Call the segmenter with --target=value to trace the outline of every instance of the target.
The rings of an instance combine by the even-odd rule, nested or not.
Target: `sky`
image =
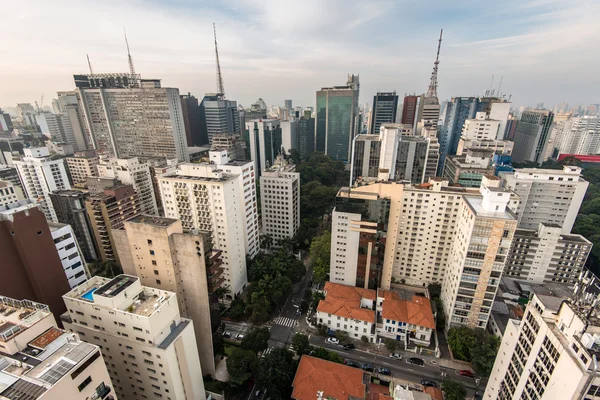
[[[247,107],[261,97],[270,105],[283,105],[285,99],[292,99],[294,105],[314,105],[316,91],[322,87],[345,84],[348,73],[360,74],[360,102],[370,102],[377,91],[395,91],[400,94],[426,92],[434,61],[440,29],[444,29],[438,77],[438,96],[441,101],[457,96],[481,95],[489,86],[494,75],[493,88],[497,89],[502,76],[501,92],[512,96],[512,104],[531,106],[543,101],[548,108],[561,101],[576,104],[600,103],[600,0],[504,0],[500,1],[448,0],[415,1],[409,0],[304,0],[300,1],[200,0],[34,0],[8,1],[15,4],[6,8],[0,30],[0,106],[11,107],[18,102],[33,102],[45,96],[44,104],[49,106],[57,91],[74,89],[72,74],[89,72],[85,53],[90,57],[94,72],[128,72],[127,55],[123,32],[125,26],[136,71],[144,78],[161,78],[163,86],[178,88],[201,98],[205,92],[216,92],[216,73],[212,22],[216,22],[222,73],[226,97]]]

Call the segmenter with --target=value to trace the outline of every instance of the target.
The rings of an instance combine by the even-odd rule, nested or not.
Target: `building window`
[[[159,271],[158,270],[154,270],[154,274],[157,275],[159,275]]]
[[[89,385],[92,381],[92,380],[91,376],[88,376],[78,387],[79,392],[82,392],[83,389]]]
[[[157,279],[156,282],[156,284],[160,285],[161,283],[161,281]]]

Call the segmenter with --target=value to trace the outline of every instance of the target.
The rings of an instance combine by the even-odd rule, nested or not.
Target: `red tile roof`
[[[377,291],[327,282],[325,286],[326,299],[320,301],[318,306],[317,311],[326,313],[342,317],[373,323],[375,322],[375,311],[370,309],[360,307],[361,298],[364,298],[376,301]]]
[[[323,392],[323,398],[333,398],[339,400],[347,400],[351,396],[357,398],[365,398],[365,394],[366,388],[363,382],[363,371],[359,369],[305,355],[301,359],[292,385],[293,389],[292,398],[298,400],[315,400],[319,391]]]
[[[429,387],[425,387],[424,389],[424,393],[429,394],[433,400],[444,400],[444,397],[442,392],[439,388]]]
[[[396,293],[383,290],[379,290],[379,296],[384,298],[382,309],[382,318],[387,319],[404,322],[418,326],[435,329],[435,323],[431,306],[430,301],[427,297],[413,295],[412,300],[400,300]]]

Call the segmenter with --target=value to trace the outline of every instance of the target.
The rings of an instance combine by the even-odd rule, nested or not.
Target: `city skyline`
[[[342,84],[348,72],[361,74],[361,105],[369,101],[376,92],[396,90],[399,95],[425,92],[431,71],[440,28],[444,29],[439,71],[439,96],[441,102],[453,96],[481,95],[489,86],[494,74],[494,90],[503,76],[501,92],[512,96],[513,104],[534,106],[542,101],[548,106],[564,101],[574,104],[598,103],[594,95],[600,88],[592,67],[600,61],[598,53],[589,50],[589,45],[600,32],[600,26],[594,22],[600,11],[600,5],[584,0],[575,4],[552,0],[512,1],[491,5],[470,2],[448,5],[442,2],[424,5],[382,0],[365,4],[357,2],[304,2],[296,6],[277,3],[265,5],[248,1],[196,5],[184,0],[171,3],[138,1],[113,4],[109,7],[88,1],[79,2],[77,9],[60,3],[51,5],[35,0],[26,7],[20,7],[2,27],[3,37],[19,30],[18,38],[5,41],[4,55],[14,61],[0,66],[0,75],[6,78],[0,97],[0,106],[11,107],[20,102],[34,102],[44,96],[48,106],[58,91],[73,89],[72,74],[88,72],[87,53],[95,72],[125,72],[128,68],[123,32],[126,27],[136,71],[145,77],[163,79],[163,86],[179,88],[181,93],[190,92],[200,99],[206,92],[216,92],[215,62],[212,22],[216,21],[222,70],[227,97],[247,107],[261,96],[268,104],[281,105],[290,97],[296,105],[313,106],[316,92],[321,87]],[[103,24],[89,24],[90,14]]]

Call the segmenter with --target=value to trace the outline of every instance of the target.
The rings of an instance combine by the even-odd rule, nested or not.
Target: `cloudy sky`
[[[362,102],[371,101],[375,91],[395,90],[400,94],[425,91],[432,68],[440,29],[444,29],[438,91],[440,99],[479,94],[489,87],[491,78],[495,74],[494,88],[503,75],[502,93],[511,94],[514,105],[533,105],[542,101],[548,106],[564,101],[574,104],[600,103],[600,0],[505,0],[499,1],[325,0],[277,1],[225,0],[71,0],[9,0],[0,28],[0,106],[13,106],[18,102],[34,102],[44,95],[47,106],[58,91],[73,89],[72,74],[88,71],[86,53],[90,56],[94,72],[126,72],[128,67],[123,32],[126,27],[136,71],[146,78],[162,78],[164,86],[176,87],[199,97],[216,89],[212,22],[216,21],[222,70],[227,97],[247,106],[261,96],[270,105],[283,105],[284,99],[293,99],[294,105],[314,105],[316,92],[320,87],[344,84],[348,73],[360,73]]]

